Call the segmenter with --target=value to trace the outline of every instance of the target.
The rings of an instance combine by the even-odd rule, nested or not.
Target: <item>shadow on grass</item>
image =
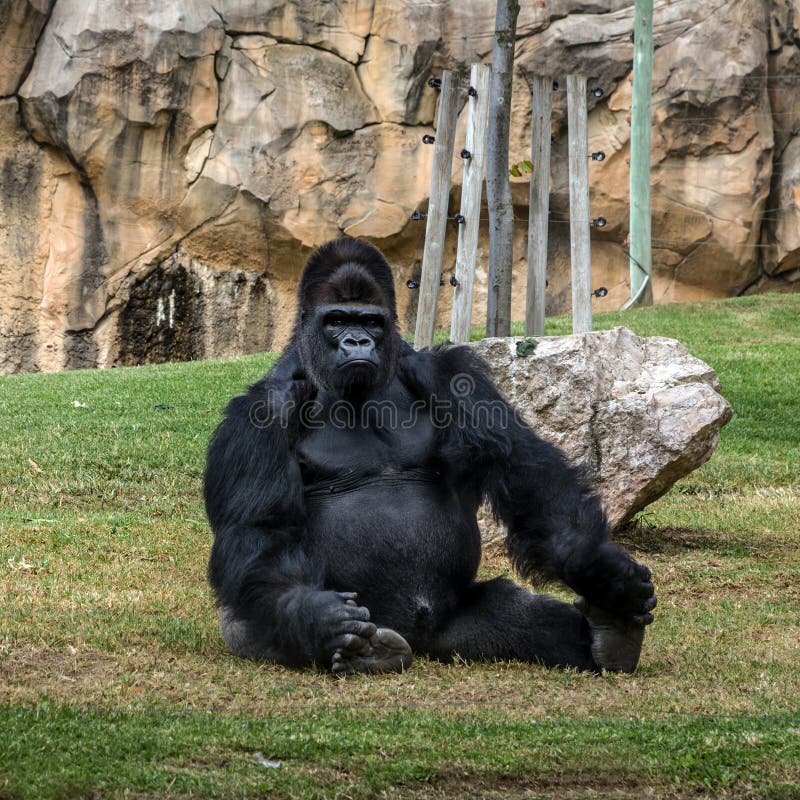
[[[615,542],[635,552],[672,556],[679,556],[689,551],[703,551],[721,556],[734,557],[759,556],[780,552],[784,549],[783,542],[766,539],[754,544],[752,537],[745,534],[720,531],[698,530],[674,527],[651,527],[635,522],[616,532],[613,538]]]
[[[496,775],[465,772],[455,767],[450,770],[443,770],[424,787],[408,787],[405,796],[408,800],[457,797],[466,800],[478,799],[485,800],[514,797],[518,800],[549,800],[554,797],[563,800],[591,798],[613,798],[620,800],[631,798],[668,798],[675,800],[691,796],[697,798],[696,792],[691,795],[677,792],[668,782],[656,783],[652,777],[645,774],[597,771],[560,771],[554,764],[554,770],[526,777],[522,776],[512,777],[500,774]]]

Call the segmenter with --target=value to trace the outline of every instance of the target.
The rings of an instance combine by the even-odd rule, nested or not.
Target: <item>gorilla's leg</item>
[[[232,654],[242,658],[261,660],[278,660],[278,655],[266,640],[258,636],[252,625],[246,621],[236,617],[231,608],[223,606],[220,612],[220,630],[222,637]]]
[[[584,670],[635,668],[630,643],[625,640],[625,655],[619,659],[611,636],[596,632],[594,618],[586,617],[571,605],[544,595],[536,595],[509,580],[500,578],[483,583],[476,583],[471,587],[463,605],[436,635],[431,645],[425,648],[435,658],[446,660],[456,654],[468,660],[519,660],[538,663],[551,667],[573,667]],[[597,636],[604,636],[602,647],[594,647]]]

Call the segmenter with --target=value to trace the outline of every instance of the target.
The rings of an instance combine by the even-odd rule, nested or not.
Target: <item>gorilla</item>
[[[222,637],[233,654],[298,668],[315,665],[337,675],[402,671],[417,652],[435,659],[510,660],[595,671],[634,671],[656,600],[650,572],[610,539],[606,516],[584,473],[555,447],[538,437],[519,417],[488,378],[486,366],[469,346],[443,346],[417,352],[398,335],[392,271],[380,251],[360,240],[342,239],[324,244],[311,255],[300,280],[298,311],[292,338],[270,373],[230,403],[209,447],[204,485],[206,511],[214,533],[208,576],[219,604]],[[579,596],[574,605],[536,593],[506,578],[477,581],[482,546],[475,514],[485,498],[507,530],[507,550],[516,571],[524,579],[560,580]]]

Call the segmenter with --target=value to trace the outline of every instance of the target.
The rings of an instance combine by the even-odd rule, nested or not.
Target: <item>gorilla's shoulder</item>
[[[403,350],[397,370],[405,385],[423,402],[435,397],[438,403],[449,402],[455,423],[441,428],[440,455],[451,465],[465,464],[474,475],[480,474],[482,468],[507,459],[512,447],[507,421],[513,413],[492,380],[486,363],[469,345],[442,345],[427,350],[415,351],[409,346]]]
[[[495,391],[487,363],[469,345],[442,344],[429,349],[417,351],[406,342],[399,356],[398,371],[403,381],[418,392],[427,394],[434,393],[441,395],[457,376],[465,374],[491,394]]]
[[[310,387],[306,376],[301,366],[299,357],[293,348],[285,352],[264,376],[248,387],[246,391],[230,400],[225,410],[225,420],[240,427],[246,427],[258,430],[267,430],[273,427],[274,422],[280,421],[284,428],[296,419],[300,405],[309,397]]]

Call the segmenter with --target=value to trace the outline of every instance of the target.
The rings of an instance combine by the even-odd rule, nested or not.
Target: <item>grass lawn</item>
[[[800,295],[770,295],[598,316],[596,328],[625,324],[640,334],[674,336],[716,369],[735,413],[712,460],[648,509],[619,537],[654,573],[660,604],[636,675],[600,677],[509,663],[439,665],[419,658],[406,674],[341,680],[237,660],[225,653],[204,573],[210,540],[199,494],[205,447],[227,399],[266,371],[273,357],[262,355],[219,362],[0,378],[0,798],[123,797],[315,798],[432,797],[746,797],[799,798],[800,785]],[[496,555],[484,564],[488,575],[508,568]],[[568,333],[568,319],[554,319],[547,333]]]

